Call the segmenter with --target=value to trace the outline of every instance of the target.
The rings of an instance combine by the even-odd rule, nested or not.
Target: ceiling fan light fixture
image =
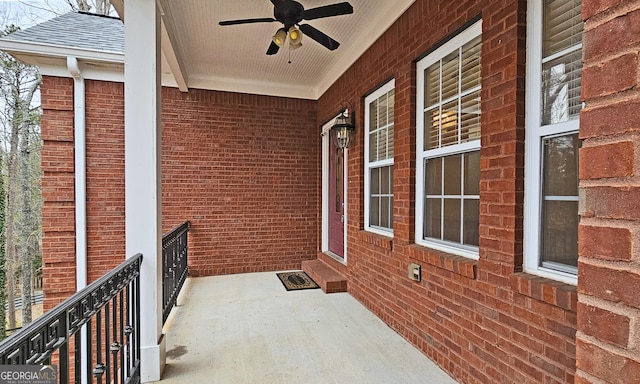
[[[289,30],[289,37],[290,45],[292,49],[295,49],[300,47],[302,43],[302,39],[303,35],[301,31],[295,27],[293,25]]]
[[[287,31],[284,28],[280,28],[272,38],[273,42],[281,48],[284,44],[286,40],[287,35]]]

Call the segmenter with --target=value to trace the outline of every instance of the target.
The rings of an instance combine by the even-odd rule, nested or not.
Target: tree
[[[6,257],[5,261],[6,279],[6,294],[8,302],[8,319],[10,328],[16,328],[15,303],[15,298],[18,291],[17,283],[19,266],[26,266],[27,268],[20,268],[23,282],[28,277],[30,285],[31,276],[30,261],[20,262],[25,258],[31,260],[32,256],[29,252],[29,236],[25,237],[25,231],[21,226],[26,226],[31,233],[33,226],[30,222],[22,222],[26,210],[27,216],[32,217],[31,211],[30,196],[23,191],[22,197],[18,189],[22,178],[20,174],[25,171],[20,169],[21,155],[19,151],[20,141],[28,137],[34,123],[39,121],[39,107],[33,105],[34,96],[39,88],[41,77],[36,68],[19,62],[11,56],[3,52],[0,55],[0,102],[3,106],[1,118],[8,141],[7,160],[7,184],[6,221],[5,225],[6,237]],[[26,320],[30,321],[31,292],[23,292],[23,310],[28,315]],[[2,36],[19,30],[16,26],[11,25],[3,31]],[[27,194],[30,201],[23,200]]]
[[[4,304],[6,301],[6,293],[5,289],[6,279],[6,273],[5,262],[6,258],[5,251],[5,204],[6,196],[4,178],[1,174],[0,177],[0,302],[3,305],[0,305],[0,341],[6,337],[6,313]],[[0,155],[0,169],[2,169],[2,158]]]
[[[99,14],[106,15],[110,14],[111,10],[111,4],[109,0],[96,0],[92,1],[86,0],[66,0],[72,9],[82,11],[88,11]]]
[[[23,325],[29,324],[32,320],[31,303],[32,296],[33,260],[35,254],[37,253],[39,241],[41,217],[36,214],[32,193],[33,186],[38,184],[37,180],[40,180],[40,168],[38,163],[36,174],[32,171],[33,157],[33,141],[39,142],[39,135],[32,135],[33,131],[31,128],[35,128],[39,122],[39,113],[34,113],[29,118],[21,132],[20,143],[20,155],[21,159],[20,166],[20,174],[22,193],[22,212],[20,257],[21,261],[22,299],[22,321]],[[35,149],[39,151],[39,145]]]
[[[75,11],[79,11],[90,12],[98,14],[107,15],[111,14],[113,10],[110,0],[40,0],[36,2],[25,0],[19,0],[22,12],[21,18],[26,18],[29,22],[35,24],[47,20],[41,15],[57,16],[65,13],[70,10]],[[25,9],[30,9],[38,12],[30,12]]]

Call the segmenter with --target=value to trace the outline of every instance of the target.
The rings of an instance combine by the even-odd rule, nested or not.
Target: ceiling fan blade
[[[306,35],[317,42],[324,46],[328,49],[333,51],[339,47],[340,43],[336,41],[322,32],[315,28],[309,25],[305,24],[303,25],[299,25],[300,30]]]
[[[268,55],[273,55],[277,53],[280,47],[274,42],[271,42],[271,43],[266,53]]]
[[[303,19],[308,20],[348,14],[353,14],[353,8],[349,2],[345,2],[334,4],[305,10],[303,13]]]
[[[234,25],[242,24],[257,23],[270,22],[274,22],[278,20],[271,18],[254,18],[252,19],[245,19],[233,20],[221,21],[220,20],[219,25],[223,26]]]

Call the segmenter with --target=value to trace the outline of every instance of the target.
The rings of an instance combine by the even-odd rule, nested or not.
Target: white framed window
[[[579,114],[581,109],[582,33],[581,0],[533,0],[528,2],[527,79],[525,162],[524,267],[526,272],[572,284],[577,284],[578,236],[578,152],[581,144],[578,138]]]
[[[417,112],[416,215],[416,244],[472,258],[478,259],[479,229],[480,130],[480,118],[482,21],[480,20],[444,44],[417,63]]]
[[[391,80],[365,98],[365,157],[364,161],[365,189],[365,229],[372,232],[388,236],[393,234],[393,198],[394,130],[394,107],[395,97],[394,92],[395,80]]]

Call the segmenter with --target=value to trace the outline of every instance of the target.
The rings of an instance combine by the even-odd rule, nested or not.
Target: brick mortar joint
[[[593,336],[587,335],[580,331],[576,332],[576,342],[579,340],[587,344],[591,344],[603,350],[612,354],[618,355],[640,364],[640,356],[637,352],[632,349],[619,347],[600,340]],[[630,343],[632,339],[630,336]]]
[[[627,229],[632,232],[635,231],[640,231],[640,223],[636,220],[604,218],[602,217],[583,217],[580,222],[579,227],[593,227],[600,228],[623,229]]]
[[[591,384],[610,384],[603,380],[596,377],[582,370],[578,369],[576,369],[576,377],[585,378],[583,379],[588,380],[584,382],[587,382]]]
[[[590,137],[583,139],[582,144],[582,148],[591,148],[614,144],[629,143],[634,144],[634,147],[639,146],[635,144],[640,142],[640,132],[636,131],[632,132],[626,132],[613,134],[611,135],[595,137]]]
[[[640,174],[639,176],[609,178],[593,179],[587,180],[581,178],[579,186],[583,191],[588,191],[589,189],[604,188],[615,189],[632,190],[640,188]]]
[[[635,260],[627,261],[606,260],[600,259],[589,258],[579,257],[579,264],[589,265],[589,266],[606,269],[610,271],[621,272],[625,272],[640,275],[640,261]]]
[[[607,55],[601,55],[586,59],[584,62],[583,70],[592,68],[597,66],[601,64],[606,64],[606,63],[620,58],[629,55],[635,55],[637,59],[640,52],[640,43],[633,46],[626,47],[626,49],[620,50]]]
[[[582,293],[578,293],[578,303],[584,304],[601,309],[605,310],[612,313],[629,317],[631,319],[636,319],[636,321],[640,321],[640,309],[627,306],[627,305],[617,302],[613,302],[605,299],[589,295]]]
[[[622,104],[626,102],[632,102],[640,103],[640,88],[636,85],[635,87],[619,92],[612,94],[601,96],[592,97],[584,100],[586,106],[582,109],[582,113],[593,111],[610,107],[615,107],[619,104]]]

